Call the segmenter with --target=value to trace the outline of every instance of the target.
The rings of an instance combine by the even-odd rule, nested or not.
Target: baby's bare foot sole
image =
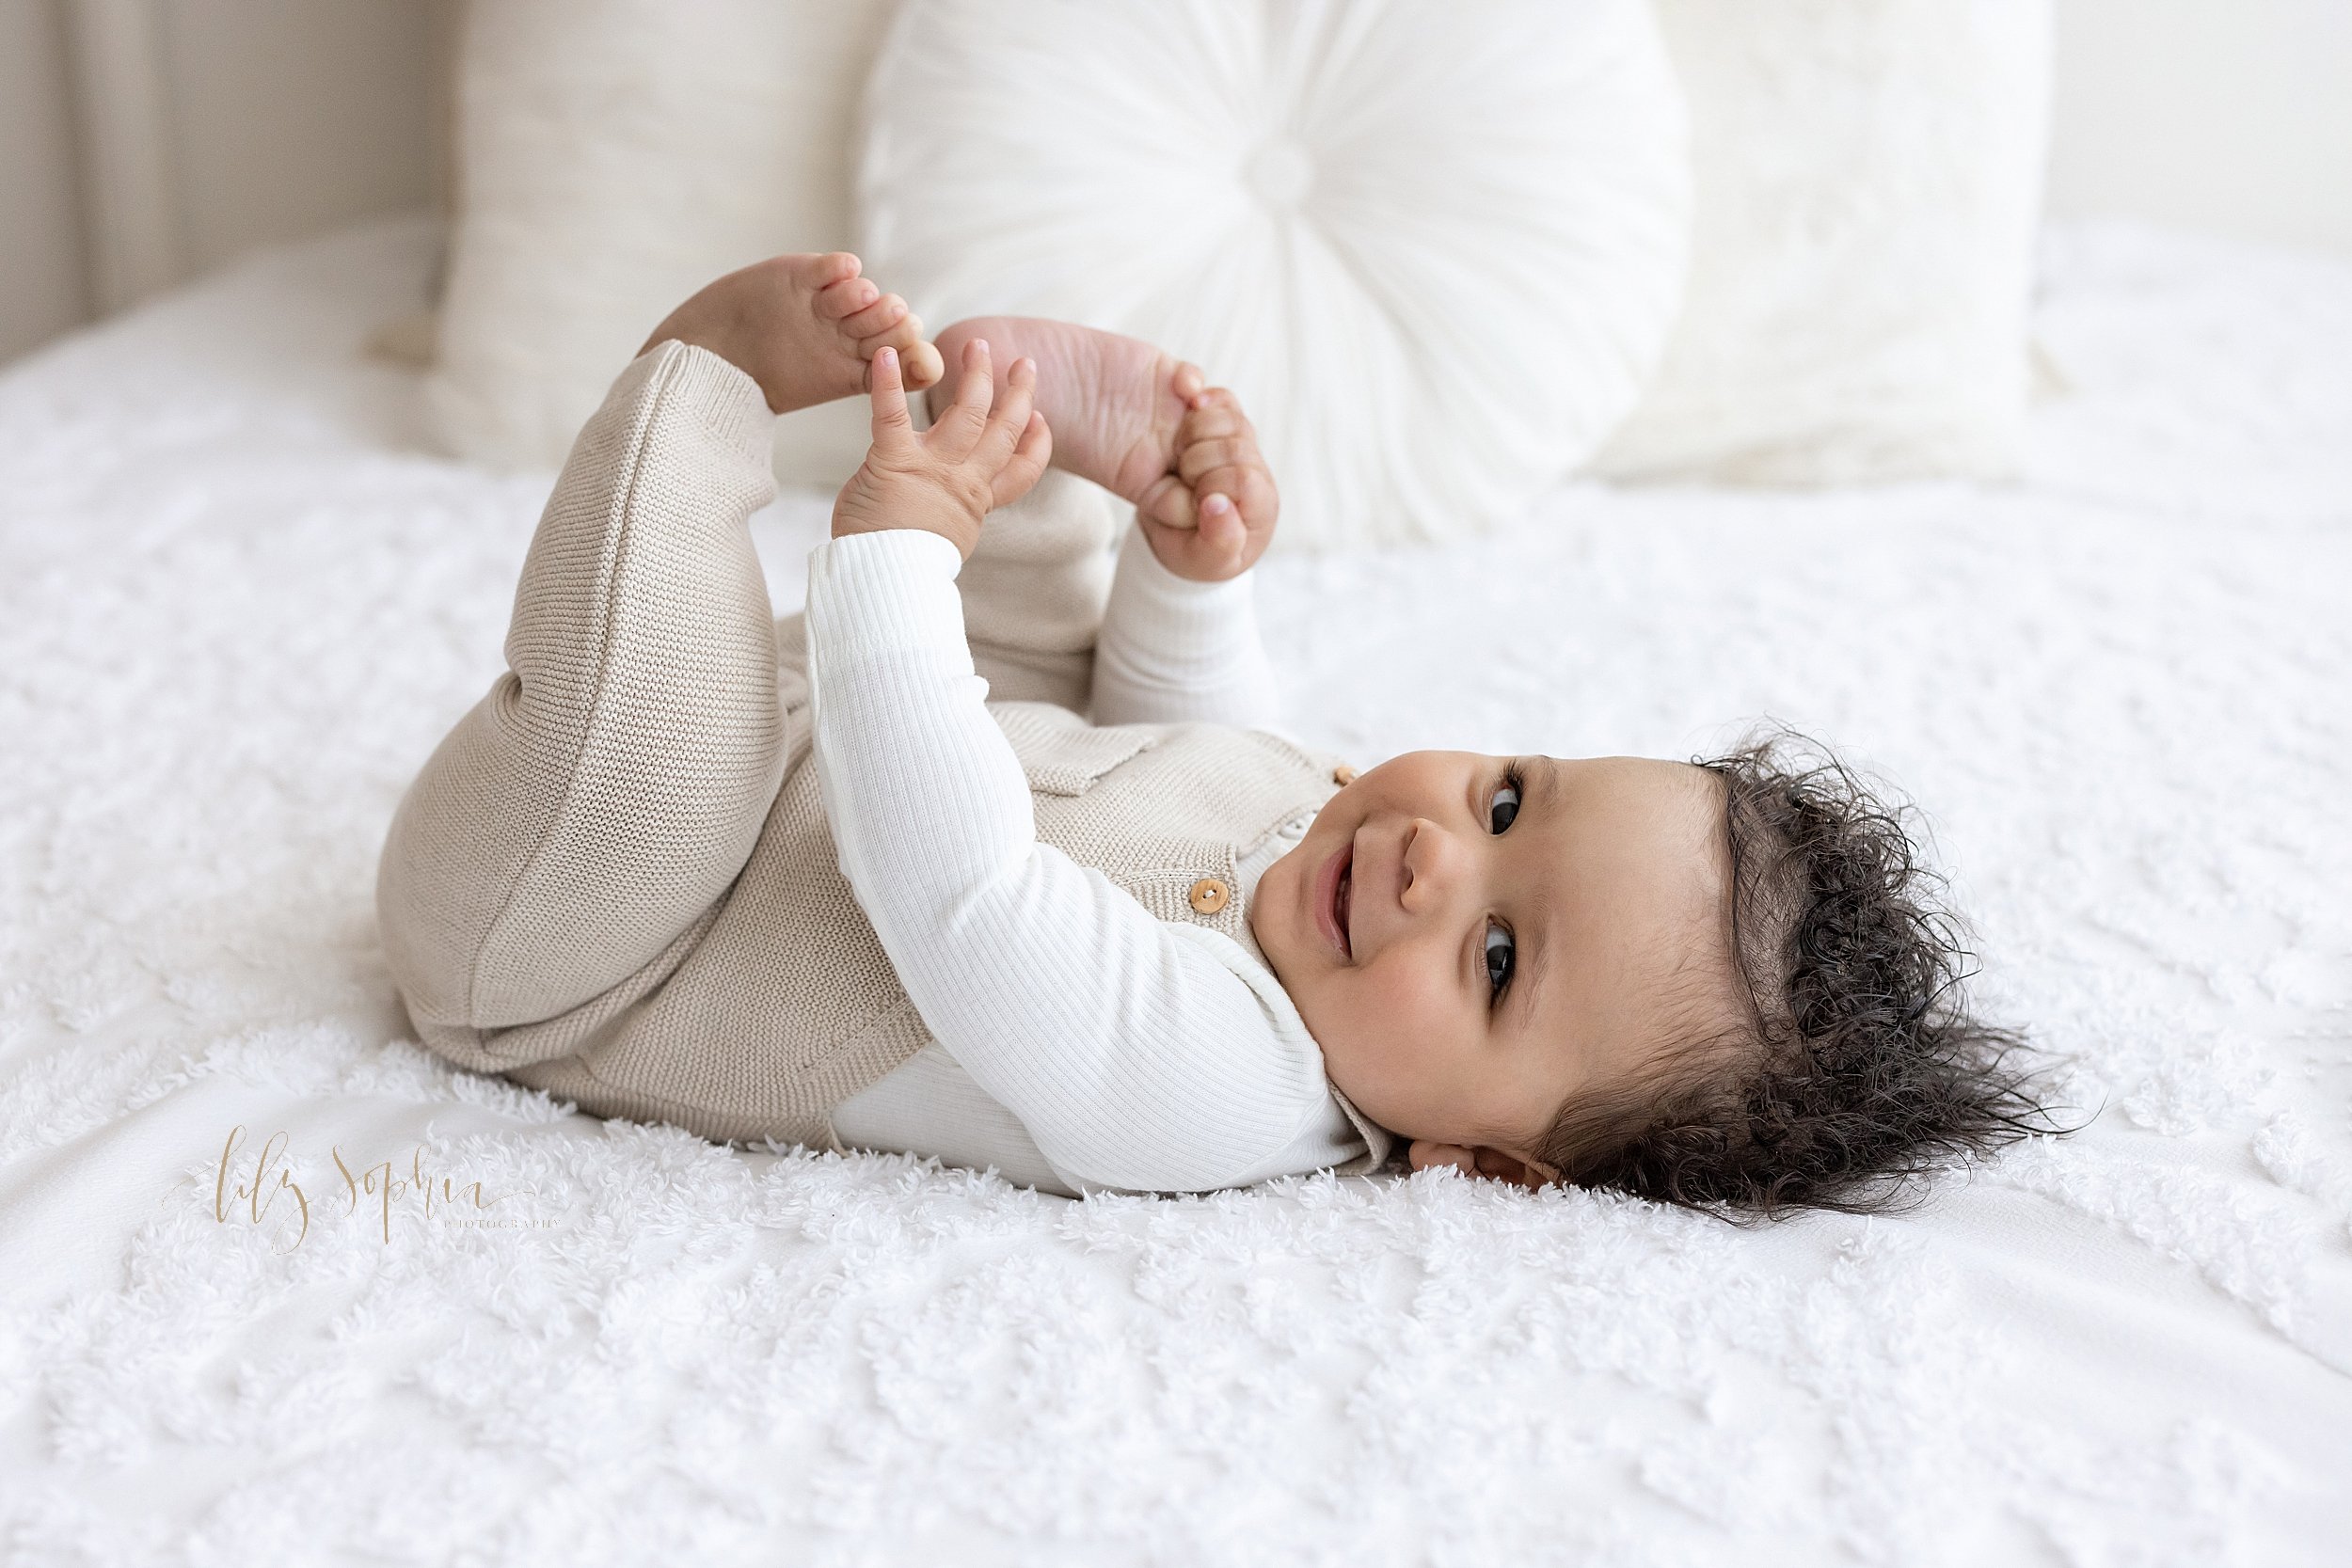
[[[1140,502],[1161,478],[1172,473],[1178,426],[1206,384],[1199,369],[1139,340],[1047,318],[989,317],[961,321],[940,333],[936,346],[944,361],[953,361],[972,338],[987,340],[1000,382],[1014,359],[1026,356],[1038,365],[1036,404],[1053,433],[1052,465],[1089,480],[1132,502]]]

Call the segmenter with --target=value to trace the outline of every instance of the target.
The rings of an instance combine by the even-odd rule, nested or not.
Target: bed
[[[437,1061],[409,1039],[373,929],[373,858],[399,790],[495,668],[516,568],[550,474],[494,475],[430,453],[414,373],[360,352],[371,330],[422,302],[435,230],[403,218],[264,256],[17,363],[0,375],[0,1551],[7,1562],[642,1562],[723,1555],[819,1563],[2340,1563],[2352,1534],[2352,267],[2122,226],[2063,227],[2044,239],[2034,323],[2043,388],[2017,478],[1792,493],[1565,483],[1506,530],[1444,546],[1269,560],[1260,601],[1297,730],[1364,763],[1415,745],[1694,755],[1765,714],[1831,738],[1918,800],[1984,958],[1979,996],[2054,1053],[2086,1132],[2026,1145],[1899,1214],[1743,1227],[1581,1191],[1534,1195],[1454,1176],[1299,1180],[1197,1198],[1068,1201],[908,1158],[725,1148],[670,1128],[602,1121]],[[789,492],[756,525],[777,607],[792,608],[830,498]]]

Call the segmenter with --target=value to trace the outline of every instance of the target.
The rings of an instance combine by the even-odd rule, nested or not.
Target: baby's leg
[[[429,1035],[530,1023],[576,1007],[644,968],[703,918],[747,862],[782,777],[785,736],[769,601],[745,522],[774,493],[768,459],[772,420],[755,383],[714,355],[670,341],[633,362],[576,441],[525,561],[505,647],[509,670],[443,741],[399,805],[379,867],[378,910],[391,970],[416,1023]]]
[[[1052,701],[1083,715],[1089,710],[1095,643],[1107,600],[1114,560],[1110,547],[1124,512],[1102,489],[1067,473],[1049,470],[1022,500],[989,515],[977,546],[957,577],[975,670],[988,681],[991,699]]]

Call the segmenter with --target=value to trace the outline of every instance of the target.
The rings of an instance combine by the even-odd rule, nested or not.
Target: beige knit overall
[[[421,1041],[454,1063],[547,1090],[596,1115],[673,1122],[709,1137],[837,1146],[826,1113],[920,1051],[930,1038],[837,867],[812,761],[803,618],[773,621],[746,519],[774,494],[768,462],[772,419],[752,379],[708,352],[666,341],[628,366],[575,443],[527,553],[505,648],[508,670],[441,743],[399,805],[381,860],[376,903],[391,971]],[[1103,872],[1161,919],[1206,926],[1251,947],[1238,897],[1202,913],[1187,895],[1205,878],[1236,890],[1235,863],[1279,825],[1333,794],[1335,762],[1271,735],[1207,723],[1090,726],[1082,721],[1119,516],[1099,488],[1053,471],[1027,500],[991,515],[959,578],[976,666],[1030,784],[1040,840]]]

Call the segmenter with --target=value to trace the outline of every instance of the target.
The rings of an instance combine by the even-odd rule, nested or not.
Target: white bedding
[[[2017,1152],[1902,1218],[1812,1217],[1756,1231],[1579,1192],[1534,1196],[1436,1173],[1403,1181],[1309,1180],[1198,1200],[1068,1202],[904,1159],[732,1152],[672,1130],[601,1123],[443,1066],[406,1041],[372,929],[373,859],[398,790],[495,670],[515,573],[548,475],[500,480],[422,452],[416,381],[356,353],[366,329],[420,300],[430,233],[399,222],[265,259],[17,364],[0,387],[0,1561],[641,1563],[726,1553],[798,1562],[2323,1563],[2352,1536],[2352,268],[2118,229],[2070,230],[2046,245],[2037,332],[2064,391],[2037,410],[2023,480],[1802,495],[1565,487],[1510,532],[1437,549],[1268,562],[1260,604],[1301,733],[1365,761],[1414,745],[1691,754],[1767,711],[1826,735],[1915,794],[1982,933],[1988,1006],[2073,1057],[2090,1132]],[[440,1199],[347,1212],[331,1150],[512,1194],[473,1228]],[[215,1218],[222,1143],[242,1124],[237,1177],[274,1132],[310,1210]],[[795,496],[762,525],[780,604],[791,604],[826,498]]]

